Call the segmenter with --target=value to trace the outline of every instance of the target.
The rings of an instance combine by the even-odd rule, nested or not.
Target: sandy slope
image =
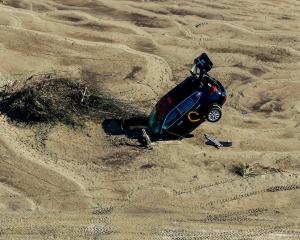
[[[1,85],[16,79],[22,80],[34,73],[45,72],[67,73],[71,76],[78,76],[82,70],[92,73],[91,80],[115,96],[149,113],[156,100],[167,90],[186,77],[193,59],[202,52],[208,52],[216,66],[211,74],[223,81],[230,94],[229,100],[224,109],[224,118],[217,124],[204,123],[195,133],[195,137],[177,142],[159,142],[150,150],[129,146],[137,143],[123,136],[108,136],[99,124],[88,122],[84,128],[75,130],[60,124],[52,128],[46,125],[26,127],[15,126],[2,114],[0,121],[0,239],[246,239],[300,239],[300,94],[300,2],[295,0],[273,1],[269,0],[217,1],[188,0],[184,1],[154,0],[108,1],[84,0],[0,0],[0,75]],[[221,138],[234,140],[234,147],[227,149],[217,150],[206,145],[203,140],[203,133],[212,133]],[[255,164],[261,168],[260,175],[244,180],[233,173],[233,167],[242,162]],[[150,168],[142,167],[146,164],[152,164]]]

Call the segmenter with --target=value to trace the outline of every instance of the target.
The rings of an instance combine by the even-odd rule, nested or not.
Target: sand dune
[[[90,0],[0,0],[0,86],[18,81],[24,81],[34,74],[45,73],[80,78],[84,72],[91,83],[107,92],[115,98],[148,114],[161,95],[186,77],[193,59],[203,52],[207,52],[215,64],[211,74],[222,82],[229,91],[229,99],[225,106],[223,119],[217,124],[205,123],[194,132],[195,137],[179,141],[159,142],[150,150],[140,148],[135,140],[122,135],[109,135],[99,122],[87,121],[81,128],[73,128],[60,123],[55,125],[43,124],[24,125],[13,122],[3,113],[0,120],[0,204],[1,213],[0,239],[225,239],[300,239],[300,103],[300,10],[299,1],[294,0],[274,1],[269,0],[253,1],[234,1],[224,0],[215,2],[199,0],[173,1],[168,0],[154,1],[130,0],[126,1]],[[206,145],[203,138],[203,133],[211,133],[223,139],[231,139],[234,143],[232,148],[218,150]],[[236,175],[233,170],[240,162],[254,165],[259,174],[245,179]]]

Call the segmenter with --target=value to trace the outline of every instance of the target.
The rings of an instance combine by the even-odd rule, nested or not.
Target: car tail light
[[[214,93],[218,90],[217,86],[213,85],[212,85],[210,89],[210,94]]]

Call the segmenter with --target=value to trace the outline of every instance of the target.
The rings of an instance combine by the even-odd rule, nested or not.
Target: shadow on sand
[[[191,133],[183,137],[179,137],[174,135],[160,135],[156,136],[152,134],[151,133],[148,128],[149,117],[142,117],[134,117],[127,119],[124,120],[120,119],[106,119],[102,122],[102,126],[106,134],[111,135],[125,135],[127,138],[132,139],[138,140],[140,144],[139,147],[144,147],[147,145],[144,137],[143,136],[142,129],[145,129],[151,139],[152,142],[160,141],[164,141],[181,140],[185,138],[191,138],[195,136]]]
[[[143,137],[142,130],[143,129],[147,129],[148,127],[148,122],[149,118],[147,117],[132,117],[134,118],[124,119],[106,119],[102,122],[102,126],[106,134],[111,135],[124,135],[128,138],[130,139],[134,139],[138,140],[140,144],[139,146],[145,146],[145,141]]]

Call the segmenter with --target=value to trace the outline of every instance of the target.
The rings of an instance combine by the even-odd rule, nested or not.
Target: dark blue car
[[[222,84],[219,81],[208,75],[213,65],[207,54],[204,53],[194,60],[194,65],[191,71],[191,75],[161,98],[156,105],[151,114],[149,121],[149,126],[150,134],[159,138],[171,137],[184,137],[190,133],[202,123],[205,121],[212,122],[216,122],[220,120],[222,116],[222,107],[226,100],[227,96],[226,91]]]

